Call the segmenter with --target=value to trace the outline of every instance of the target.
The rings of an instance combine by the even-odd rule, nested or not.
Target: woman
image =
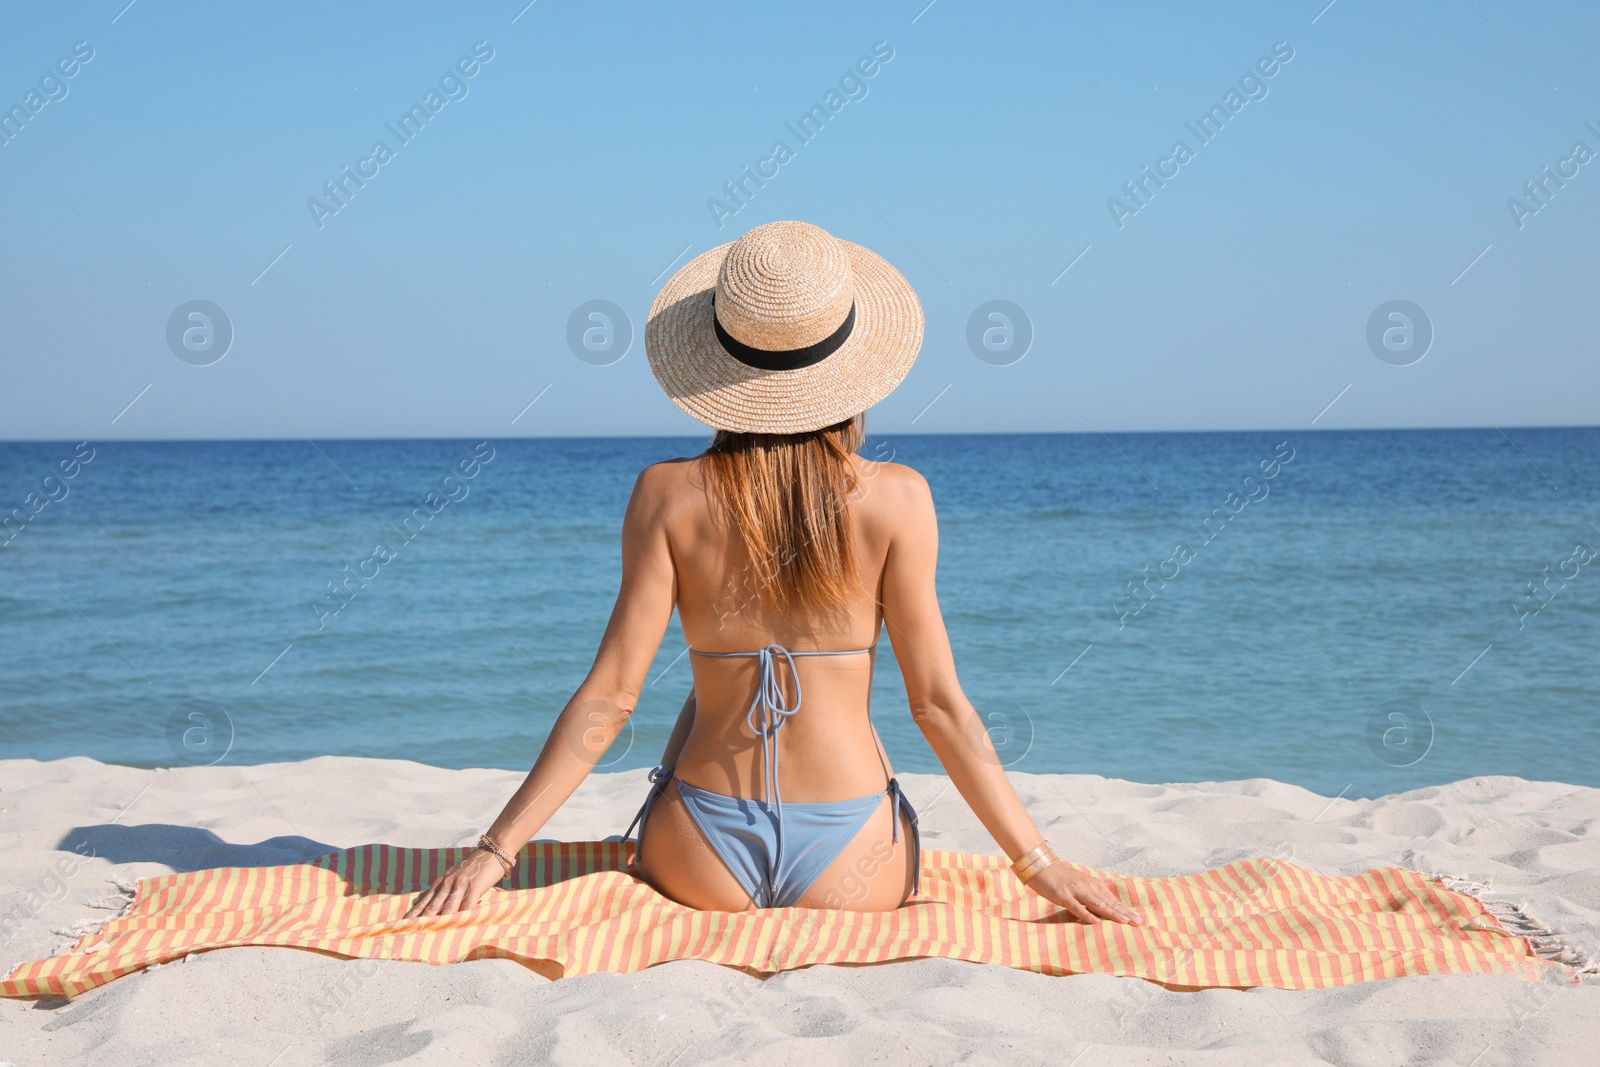
[[[937,528],[929,487],[911,468],[861,458],[865,411],[902,381],[921,347],[922,309],[905,278],[876,254],[801,222],[774,222],[696,258],[669,280],[652,307],[644,337],[652,371],[677,406],[718,431],[703,455],[656,464],[640,473],[623,519],[621,588],[591,671],[565,707],[527,778],[472,853],[420,896],[407,916],[448,914],[473,906],[592,769],[631,714],[674,607],[688,643],[694,682],[638,815],[636,871],[661,893],[693,908],[731,911],[784,906],[890,911],[917,892],[918,829],[867,713],[877,634],[886,626],[904,677],[912,715],[948,774],[1028,887],[1081,921],[1143,922],[1102,880],[1059,861],[1020,804],[958,682],[935,591]]]

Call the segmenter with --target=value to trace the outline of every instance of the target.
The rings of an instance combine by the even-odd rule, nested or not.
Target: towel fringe
[[[1479,880],[1466,876],[1435,874],[1432,878],[1447,888],[1471,897],[1483,905],[1487,913],[1498,923],[1498,927],[1484,924],[1476,919],[1463,925],[1469,929],[1502,932],[1525,939],[1538,957],[1567,966],[1571,982],[1578,983],[1600,974],[1600,957],[1580,946],[1560,928],[1549,926],[1531,916],[1523,902],[1488,895],[1492,890],[1492,880]]]
[[[49,931],[55,936],[73,939],[69,944],[56,946],[52,951],[52,956],[92,951],[106,947],[106,941],[98,936],[105,924],[115,918],[125,916],[131,909],[138,896],[138,884],[128,882],[115,876],[109,876],[106,880],[115,884],[115,891],[98,901],[90,901],[88,907],[104,909],[112,913],[103,917],[78,920],[66,926],[52,926]],[[9,982],[28,961],[22,960],[9,967],[0,980]]]
[[[92,924],[92,928],[84,932],[73,951],[88,952],[104,946],[103,938],[93,945],[84,943],[90,941],[90,936],[99,934],[105,923],[128,914],[138,897],[139,883],[131,883],[114,875],[107,876],[106,881],[113,883],[115,891],[90,906],[108,910],[112,914],[96,920],[84,920],[72,925],[74,930]]]
[[[57,947],[54,955],[91,952],[106,946],[105,941],[98,936],[107,922],[127,914],[137,899],[139,884],[128,882],[113,875],[105,879],[115,885],[115,891],[98,901],[88,902],[90,907],[107,910],[112,913],[104,917],[79,920],[65,927],[53,927],[50,931],[56,935],[75,939],[72,944]]]

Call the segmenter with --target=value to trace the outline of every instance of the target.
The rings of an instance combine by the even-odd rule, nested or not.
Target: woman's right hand
[[[478,848],[449,870],[419,897],[403,917],[408,918],[433,915],[446,915],[473,908],[487,889],[505,878],[507,873],[502,863],[487,851]]]
[[[1143,915],[1119,901],[1114,890],[1102,880],[1065,862],[1058,861],[1043,869],[1027,883],[1027,887],[1063,909],[1080,921],[1091,924],[1099,922],[1101,918],[1134,925],[1144,925]]]

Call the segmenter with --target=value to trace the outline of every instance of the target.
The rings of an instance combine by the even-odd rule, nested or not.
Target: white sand
[[[680,961],[628,976],[602,974],[550,982],[507,960],[444,966],[340,960],[296,949],[221,949],[114,981],[71,1001],[0,1000],[0,1063],[47,1064],[573,1063],[843,1063],[1170,1064],[1502,1065],[1600,1063],[1600,981],[1569,987],[1487,977],[1406,978],[1323,991],[1231,990],[1176,994],[1133,978],[1054,977],[944,960],[798,970],[763,981],[710,964]],[[325,757],[298,763],[144,771],[84,759],[0,761],[0,908],[35,892],[46,901],[13,930],[0,929],[0,968],[70,946],[54,929],[112,914],[90,904],[119,901],[112,882],[208,866],[287,863],[370,841],[429,847],[472,843],[522,777],[519,772],[443,770],[411,762]],[[1333,800],[1270,780],[1151,786],[1089,775],[1014,775],[1026,805],[1063,853],[1101,869],[1151,876],[1184,874],[1291,845],[1293,860],[1329,874],[1349,874],[1385,864],[1492,879],[1495,889],[1591,950],[1600,934],[1600,831],[1600,789],[1489,776],[1368,801]],[[621,833],[644,791],[644,772],[594,775],[540,836],[589,840]],[[901,776],[922,817],[924,847],[993,852],[993,844],[942,776]],[[49,873],[81,842],[94,853],[53,890]],[[333,996],[343,1007],[331,1016],[313,1007]]]

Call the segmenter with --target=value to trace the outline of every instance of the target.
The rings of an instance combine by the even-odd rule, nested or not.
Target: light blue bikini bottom
[[[765,800],[735,797],[695,787],[678,779],[678,791],[691,818],[727,868],[758,908],[790,907],[805,894],[878,809],[885,792],[839,801],[806,803],[784,802],[781,812]],[[892,840],[898,843],[901,812],[908,816],[913,842],[913,894],[918,891],[920,840],[916,814],[893,778],[887,788],[893,820]],[[661,765],[650,772],[652,786],[636,818],[624,836],[631,838],[636,824],[641,836],[651,803],[673,776],[671,766]]]

